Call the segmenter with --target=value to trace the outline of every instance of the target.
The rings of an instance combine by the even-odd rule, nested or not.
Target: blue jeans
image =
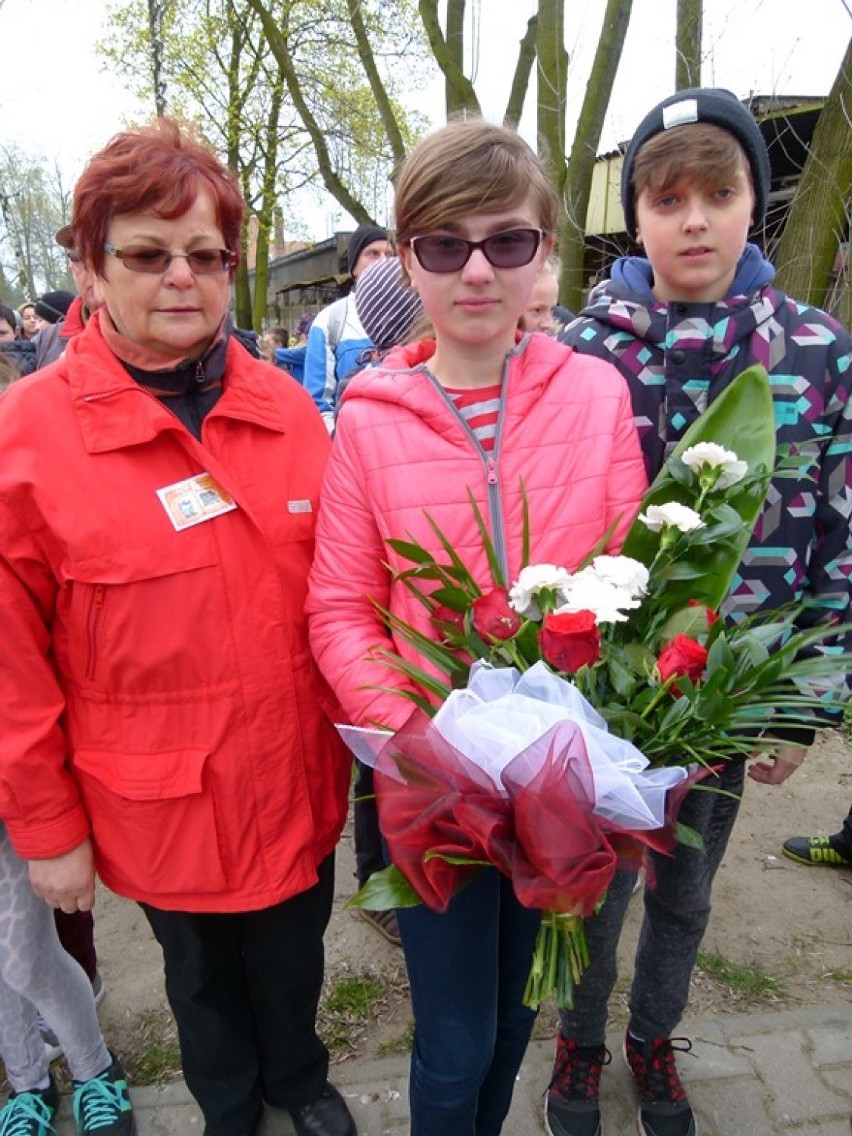
[[[513,893],[510,881],[495,869],[487,869],[453,898],[446,913],[438,914],[424,906],[397,910],[408,971],[415,1023],[410,1080],[411,1136],[498,1136],[510,1106],[515,1081],[537,1015],[521,1003],[540,921],[540,912],[523,908]]]

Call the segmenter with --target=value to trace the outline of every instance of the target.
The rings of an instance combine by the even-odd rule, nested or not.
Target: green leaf
[[[388,910],[394,908],[419,906],[423,901],[399,869],[394,864],[380,871],[372,874],[360,890],[345,903],[345,908],[363,908],[369,910]]]
[[[474,596],[479,596],[482,592],[473,577],[451,543],[432,516],[426,511],[425,518],[449,557],[458,574],[459,581],[467,586]]]
[[[705,851],[705,846],[703,838],[697,830],[680,822],[676,822],[676,829],[678,842],[685,846],[701,851]]]
[[[634,673],[640,676],[650,674],[656,663],[655,655],[644,643],[632,642],[624,645],[623,652],[625,661]]]
[[[506,587],[506,583],[501,565],[489,532],[472,491],[468,488],[468,496],[489,566],[494,583],[498,586]]]
[[[732,450],[747,463],[752,474],[773,469],[776,450],[774,418],[770,384],[764,367],[753,366],[740,373],[689,428],[672,455],[678,459],[685,449],[701,441],[712,441]],[[741,520],[741,531],[723,544],[698,545],[690,556],[701,568],[695,576],[679,571],[670,577],[669,606],[684,607],[690,598],[716,610],[727,593],[746,548],[761,508],[763,494],[749,491],[730,499]],[[673,501],[694,506],[695,493],[677,481],[665,470],[653,483],[643,501],[642,512],[650,505]],[[622,552],[647,564],[652,562],[659,546],[659,535],[652,533],[637,519],[627,536]]]
[[[389,546],[401,556],[417,564],[424,564],[431,563],[434,559],[431,552],[418,543],[394,538],[388,538],[386,542]]]
[[[629,668],[623,665],[614,655],[608,662],[608,669],[611,685],[616,694],[627,701],[631,696],[635,687],[635,680],[634,675]]]
[[[466,612],[472,603],[471,598],[466,592],[459,588],[447,587],[441,587],[430,593],[431,599],[436,603],[441,604],[452,610],[460,612]]]

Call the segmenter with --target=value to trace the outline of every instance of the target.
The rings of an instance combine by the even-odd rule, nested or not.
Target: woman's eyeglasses
[[[530,263],[535,255],[545,234],[542,230],[533,228],[518,228],[497,233],[481,241],[470,241],[463,238],[444,234],[429,235],[414,237],[409,242],[417,260],[425,271],[436,273],[452,273],[462,269],[475,250],[481,250],[486,259],[493,267],[505,269],[522,267]]]
[[[175,258],[184,258],[194,275],[208,275],[221,273],[229,270],[234,265],[234,256],[229,250],[214,248],[204,248],[185,253],[174,252],[149,246],[132,246],[120,250],[106,241],[104,248],[108,255],[120,260],[127,269],[135,272],[151,274],[164,274]]]

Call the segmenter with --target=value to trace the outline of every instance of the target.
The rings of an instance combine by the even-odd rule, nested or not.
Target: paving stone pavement
[[[692,1039],[693,1055],[680,1055],[677,1064],[698,1120],[698,1136],[849,1136],[852,1110],[852,1004],[840,1001],[830,1006],[771,1013],[684,1020],[678,1032]],[[369,1062],[349,1060],[332,1068],[332,1079],[346,1098],[358,1126],[359,1136],[403,1136],[408,1131],[407,1058],[402,1055]],[[138,1136],[203,1136],[203,1119],[181,1081],[159,1088],[141,1088],[130,1091],[136,1108]],[[504,1136],[540,1136],[544,1132],[543,1097],[551,1066],[553,1042],[531,1043],[519,1076],[511,1112],[504,1128]],[[621,1036],[614,1034],[607,1039],[614,1058],[604,1072],[601,1093],[606,1136],[636,1136],[636,1103],[631,1079],[621,1055]],[[257,1136],[295,1136],[287,1113],[269,1109]],[[61,1108],[56,1136],[75,1136],[67,1097]]]

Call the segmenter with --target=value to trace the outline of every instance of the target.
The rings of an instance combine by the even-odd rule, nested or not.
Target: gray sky
[[[119,79],[105,71],[93,48],[104,32],[104,0],[4,0],[0,9],[0,40],[4,45],[0,82],[0,108],[3,140],[58,160],[70,182],[78,175],[86,158],[124,125],[128,115],[148,116],[129,95]],[[741,98],[750,92],[816,95],[828,93],[852,31],[852,19],[843,0],[705,0],[704,65],[702,80],[707,85],[726,86]],[[673,41],[676,0],[634,0],[630,28],[601,143],[602,152],[628,137],[647,109],[674,89]],[[468,64],[476,72],[476,84],[486,117],[500,119],[507,98],[517,47],[536,0],[468,0],[473,47]],[[569,118],[579,110],[604,10],[604,0],[568,0],[566,42],[572,60],[569,75]],[[335,205],[311,208],[310,222],[316,238],[324,237],[335,222]],[[425,109],[442,106],[442,88],[438,82],[420,100]],[[535,135],[531,118],[520,125],[527,137]]]

